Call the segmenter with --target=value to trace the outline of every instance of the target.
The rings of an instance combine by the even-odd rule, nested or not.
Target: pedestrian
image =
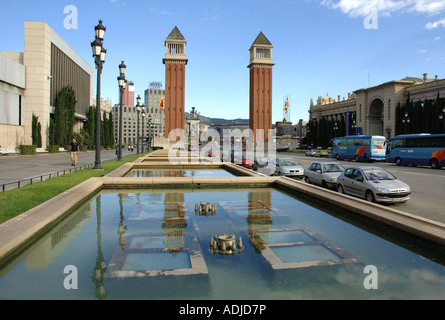
[[[131,152],[133,152],[134,148],[132,144],[131,145]]]
[[[77,164],[77,155],[78,157],[80,147],[79,144],[73,136],[71,144],[71,148],[70,152],[72,165],[70,166],[76,166]]]

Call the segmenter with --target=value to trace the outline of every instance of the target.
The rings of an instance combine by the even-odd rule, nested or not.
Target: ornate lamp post
[[[106,29],[102,24],[102,20],[99,20],[99,24],[95,28],[95,40],[91,44],[92,49],[96,67],[97,71],[97,86],[96,109],[96,119],[95,123],[96,127],[95,132],[95,164],[93,169],[98,170],[103,170],[101,165],[100,152],[100,127],[101,117],[100,102],[101,76],[103,65],[105,62],[105,57],[107,50],[103,48],[103,40]]]
[[[147,125],[148,123],[148,144],[149,146],[148,151],[151,152],[151,143],[152,127],[152,119],[151,115],[149,115]]]
[[[137,154],[139,154],[140,135],[139,124],[139,120],[140,116],[141,108],[140,104],[141,100],[140,96],[138,94],[137,100],[136,98],[137,102],[136,108],[137,114],[137,140],[136,144]]]
[[[404,124],[404,128],[405,134],[410,132],[407,131],[409,131],[409,127],[410,119],[407,111],[406,111],[403,118],[402,119],[402,123]]]
[[[125,65],[123,60],[119,67],[120,76],[117,78],[120,90],[120,101],[119,120],[119,124],[118,151],[118,161],[122,161],[122,145],[123,113],[123,94],[125,87],[126,80],[125,77],[126,66]]]
[[[141,143],[141,153],[145,152],[144,151],[144,140],[145,128],[144,123],[145,125],[145,119],[144,121],[146,113],[145,112],[145,108],[142,108],[141,114],[142,118],[142,125],[141,132],[142,130]]]
[[[334,138],[337,137],[337,133],[339,128],[338,125],[337,121],[336,123],[335,121],[333,129],[334,131]]]
[[[439,119],[442,120],[443,130],[442,134],[443,132],[445,135],[445,105],[442,110],[442,113],[439,114]]]

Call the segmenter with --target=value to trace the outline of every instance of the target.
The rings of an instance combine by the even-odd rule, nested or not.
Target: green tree
[[[50,122],[48,131],[48,135],[49,145],[55,145],[55,128],[54,119],[52,118],[50,118]]]
[[[34,114],[32,114],[32,130],[31,134],[32,138],[32,144],[38,146],[36,147],[41,148],[42,146],[41,129],[41,125],[39,121],[38,120],[39,117]]]
[[[75,98],[75,92],[72,87],[69,85],[62,88],[59,93],[56,99],[55,108],[55,118],[54,122],[55,126],[55,144],[61,146],[65,146],[69,145],[71,138],[73,134],[73,129],[75,122],[75,107],[77,102]]]

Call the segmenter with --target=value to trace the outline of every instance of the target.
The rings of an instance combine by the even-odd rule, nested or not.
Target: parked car
[[[304,170],[300,163],[298,163],[295,159],[291,158],[278,158],[277,157],[276,162],[275,174],[281,176],[294,177],[302,179],[304,176]]]
[[[241,165],[246,168],[252,168],[253,164],[253,159],[247,156],[246,157],[246,152],[243,152],[243,155]]]
[[[409,186],[405,183],[399,180],[386,170],[379,167],[365,166],[348,167],[337,179],[337,191],[343,193],[353,195],[367,200],[372,202],[391,203],[406,203],[410,198],[411,191]]]
[[[242,165],[243,153],[244,152],[240,149],[232,149],[231,152],[231,162],[238,165]]]
[[[323,150],[315,150],[314,154],[311,156],[318,157],[328,157],[329,155],[327,151]]]
[[[305,154],[307,156],[313,156],[315,154],[316,150],[314,149],[310,149],[312,150],[308,150]]]
[[[253,170],[258,172],[269,176],[273,174],[274,174],[275,164],[275,158],[267,157],[256,157],[254,160],[252,167]]]
[[[304,170],[304,179],[306,182],[311,183],[322,186],[328,188],[335,188],[337,183],[337,179],[344,170],[343,166],[337,162],[313,162],[309,168]]]

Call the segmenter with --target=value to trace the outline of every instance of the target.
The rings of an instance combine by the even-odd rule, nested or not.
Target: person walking
[[[72,166],[76,166],[77,164],[77,155],[78,157],[80,147],[79,144],[73,136],[71,144],[71,148],[70,152],[71,158]]]

